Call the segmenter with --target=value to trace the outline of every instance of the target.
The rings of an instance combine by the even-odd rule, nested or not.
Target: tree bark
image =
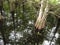
[[[5,37],[5,35],[3,27],[4,19],[5,19],[4,16],[2,16],[3,5],[3,1],[5,0],[0,0],[0,31],[3,39],[4,45],[6,45],[6,41],[7,41]]]
[[[16,4],[15,5],[16,1],[17,0],[9,0],[10,2],[10,10],[12,17],[13,24],[14,34],[15,32],[14,37],[15,35],[14,45],[17,45],[16,40],[16,32],[15,28],[16,28],[15,24],[15,20],[14,13],[15,15]]]
[[[4,45],[6,45],[6,41],[8,40],[6,40],[3,28],[3,22],[5,21],[1,20],[0,21],[0,31],[3,39]]]
[[[39,10],[39,15],[35,24],[35,26],[36,28],[41,30],[41,29],[45,27],[46,17],[47,17],[48,7],[48,0],[42,0],[41,3],[40,12]]]
[[[54,35],[54,36],[53,36],[49,45],[51,45],[52,42],[55,36],[55,35],[58,30],[60,26],[60,18],[58,16],[56,28],[54,32],[53,31]]]
[[[9,0],[10,4],[10,12],[13,11],[15,11],[15,0]]]

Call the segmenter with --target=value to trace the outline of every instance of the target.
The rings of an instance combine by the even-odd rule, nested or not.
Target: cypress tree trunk
[[[55,31],[53,32],[54,34],[54,36],[53,36],[49,45],[51,45],[52,42],[55,36],[55,35],[59,28],[60,24],[60,18],[58,17],[57,21],[57,25]]]
[[[39,10],[39,15],[35,24],[35,26],[36,28],[41,30],[41,29],[45,27],[46,17],[47,17],[48,7],[48,0],[42,0],[41,3],[40,12]]]
[[[3,28],[4,24],[3,16],[0,15],[0,31],[3,38],[4,45],[6,45],[7,39],[6,41],[4,30]]]
[[[3,15],[2,16],[3,5],[3,1],[5,0],[0,0],[0,31],[3,38],[4,45],[6,45],[7,39],[6,41],[4,30],[3,28],[4,24],[4,19],[5,19]]]
[[[15,1],[17,0],[9,0],[10,2],[10,10],[12,17],[13,24],[14,34],[15,32],[14,37],[15,35],[14,45],[18,45],[16,43],[16,32],[15,27],[16,29],[15,22],[15,17],[14,16],[16,7],[15,3],[17,3]]]

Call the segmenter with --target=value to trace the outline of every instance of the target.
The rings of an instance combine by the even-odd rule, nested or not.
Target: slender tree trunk
[[[54,36],[53,36],[49,45],[51,45],[52,42],[54,38],[56,33],[58,30],[60,26],[60,18],[58,16],[57,25],[55,31],[53,32],[54,34]]]
[[[41,30],[41,29],[45,27],[46,17],[47,17],[48,7],[48,0],[42,0],[41,3],[40,12],[39,10],[39,15],[35,24],[35,26],[36,28]]]
[[[0,31],[3,39],[4,45],[6,45],[6,41],[7,41],[5,37],[4,29],[3,28],[4,20],[4,16],[2,16],[3,5],[3,1],[5,0],[0,0]]]
[[[4,22],[1,18],[0,23],[0,31],[3,39],[4,45],[6,45],[7,40],[6,40],[4,31],[3,26],[3,22]]]
[[[7,41],[6,39],[3,31],[1,31],[1,32],[3,39],[4,45],[6,45]],[[2,28],[1,30],[3,30]]]
[[[16,43],[16,32],[15,28],[16,28],[15,24],[15,20],[14,13],[15,15],[16,4],[15,5],[16,1],[15,3],[16,0],[9,0],[10,2],[10,10],[12,17],[13,24],[14,34],[15,32],[14,37],[15,35],[14,45],[18,45]]]

